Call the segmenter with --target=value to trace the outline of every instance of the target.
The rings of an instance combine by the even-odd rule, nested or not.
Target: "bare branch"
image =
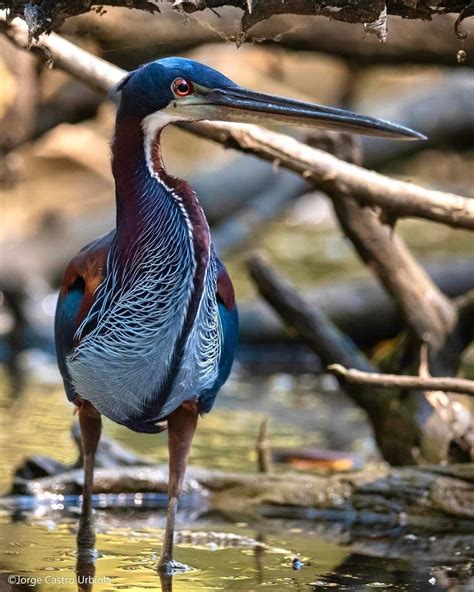
[[[310,182],[334,196],[343,198],[350,195],[362,203],[380,206],[393,218],[420,217],[458,227],[474,229],[474,200],[463,196],[426,189],[416,185],[392,179],[372,171],[344,162],[324,152],[310,147],[286,135],[273,132],[256,126],[224,123],[201,123],[182,126],[194,133],[226,145],[280,164],[302,175]],[[124,70],[111,65],[81,49],[57,35],[53,34],[48,37],[43,36],[34,46],[43,47],[61,68],[97,89],[107,92],[125,74]],[[0,21],[3,30],[18,46],[28,48],[28,34],[26,24],[17,19],[9,26]]]
[[[255,283],[261,296],[270,304],[281,317],[291,332],[296,333],[322,360],[325,365],[337,363],[343,366],[356,367],[368,373],[377,371],[350,339],[343,334],[321,310],[311,305],[302,298],[293,287],[270,266],[262,254],[254,254],[248,259],[247,264],[251,278]],[[389,397],[375,397],[366,388],[353,387],[347,390],[348,394],[368,413],[375,431],[377,431],[377,420],[385,415],[389,404]]]
[[[404,376],[392,374],[371,373],[362,371],[355,369],[349,369],[339,364],[329,365],[327,369],[336,376],[346,382],[351,384],[376,386],[377,388],[388,389],[397,388],[401,390],[407,390],[416,389],[434,391],[439,391],[464,394],[474,396],[474,381],[466,379],[447,377],[440,378],[436,377]]]
[[[352,196],[363,204],[376,205],[382,208],[393,218],[418,217],[440,222],[455,227],[474,229],[474,199],[453,194],[430,190],[414,184],[396,180],[352,164],[342,162],[334,156],[308,146],[286,135],[274,132],[255,126],[224,123],[201,123],[184,126],[189,130],[208,138],[277,163],[303,175],[305,179],[333,196],[342,198]]]
[[[351,365],[369,372],[374,369],[363,355],[355,346],[351,340],[340,332],[323,312],[306,302],[289,283],[272,268],[262,253],[254,253],[247,261],[249,272],[261,295],[278,313],[289,327],[301,337],[322,359],[325,364],[338,363],[347,366],[342,360],[351,361]]]
[[[18,46],[24,49],[31,49],[40,50],[42,55],[53,62],[58,67],[102,93],[107,94],[110,90],[127,72],[117,67],[112,64],[93,55],[54,33],[49,36],[44,35],[37,41],[29,43],[27,26],[23,21],[16,19],[8,25],[5,18],[0,15],[0,31],[4,32],[6,36]]]
[[[403,240],[394,233],[391,228],[381,222],[378,214],[371,208],[363,207],[351,197],[341,198],[329,192],[340,225],[364,263],[372,271],[398,304],[405,318],[406,323],[421,343],[428,343],[436,352],[444,345],[456,322],[456,309],[444,294],[438,288],[407,248]],[[338,134],[327,132],[325,138],[325,150],[345,161],[354,164],[360,164],[362,157],[359,138],[345,134]],[[318,148],[317,139],[313,146]]]
[[[380,281],[400,307],[407,325],[422,343],[427,343],[435,350],[440,349],[454,328],[457,319],[455,307],[436,285],[410,252],[402,238],[398,236],[386,225],[382,224],[377,214],[371,209],[362,207],[352,198],[336,199],[330,194],[338,218],[343,230],[364,262]]]
[[[392,339],[402,330],[403,322],[400,313],[400,307],[396,305],[386,291],[371,278],[333,282],[328,285],[317,286],[303,293],[303,297],[314,307],[320,307],[330,319],[360,347],[372,347],[375,343],[388,339]],[[467,259],[450,259],[443,263],[423,263],[423,267],[440,290],[450,297],[454,298],[461,318],[465,308],[467,317],[462,326],[474,333],[474,262]],[[277,315],[263,302],[256,300],[241,304],[239,311],[240,323],[240,338],[243,343],[251,344],[258,343],[264,344],[287,343],[290,338],[283,328]],[[472,310],[470,316],[467,298],[462,295],[470,290],[472,297]]]
[[[256,448],[257,454],[258,468],[260,473],[268,473],[272,472],[272,457],[270,447],[267,436],[267,431],[268,419],[265,417],[260,424],[259,433],[257,439]]]

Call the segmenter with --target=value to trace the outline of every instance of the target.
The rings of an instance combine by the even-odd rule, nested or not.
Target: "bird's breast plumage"
[[[197,396],[212,385],[217,379],[221,345],[221,330],[216,298],[217,280],[216,258],[209,245],[206,256],[198,247],[189,232],[179,204],[172,204],[167,212],[156,212],[161,232],[156,233],[155,218],[149,213],[149,223],[137,239],[138,244],[129,245],[133,258],[121,258],[120,237],[117,233],[107,258],[107,272],[96,292],[94,302],[75,334],[78,344],[68,358],[67,367],[76,391],[114,421],[131,425],[158,421],[170,413],[185,399]]]
[[[205,396],[205,409],[230,371],[229,361],[234,355],[229,356],[229,319],[218,298],[218,280],[222,281],[222,267],[214,252],[206,219],[194,193],[185,182],[169,176],[160,166],[159,154],[153,168],[149,166],[154,154],[133,150],[122,163],[116,157],[114,171],[117,186],[118,218],[116,231],[109,243],[103,276],[92,291],[86,284],[84,292],[88,302],[81,304],[71,347],[58,354],[69,392],[88,400],[102,413],[111,419],[139,431],[158,431],[156,424],[186,400]],[[128,126],[126,149],[133,147],[135,127]],[[57,318],[70,315],[66,300],[58,308]],[[84,269],[92,264],[87,258],[80,263]],[[62,332],[60,319],[57,323],[57,334]],[[65,276],[66,284],[71,285],[72,278]],[[72,298],[68,306],[75,306]],[[228,288],[224,298],[229,299]]]

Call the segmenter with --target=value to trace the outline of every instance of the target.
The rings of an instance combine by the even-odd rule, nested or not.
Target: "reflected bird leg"
[[[160,578],[161,592],[172,592],[173,588],[173,575],[171,571],[164,571],[164,570],[160,568],[159,575]]]
[[[95,531],[92,510],[92,497],[94,464],[95,456],[101,433],[101,416],[89,402],[85,401],[81,401],[78,411],[81,434],[81,443],[84,473],[82,508],[80,522],[77,537],[78,549],[92,552],[95,542]]]
[[[179,497],[182,490],[187,462],[194,433],[196,428],[198,415],[196,400],[185,402],[172,413],[168,418],[169,477],[168,486],[168,503],[166,527],[162,549],[158,567],[160,571],[172,571],[174,567],[180,567],[173,563],[173,545],[175,521]]]

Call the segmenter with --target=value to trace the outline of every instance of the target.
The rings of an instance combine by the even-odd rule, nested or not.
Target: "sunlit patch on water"
[[[196,526],[193,522],[181,526],[176,537],[176,559],[192,568],[172,578],[172,590],[177,591],[204,590],[242,591],[261,590],[341,590],[360,591],[369,589],[414,591],[445,590],[450,581],[456,591],[472,590],[472,565],[466,558],[467,548],[457,564],[452,556],[443,563],[433,563],[426,554],[421,556],[415,551],[412,559],[409,548],[398,558],[377,557],[377,539],[372,540],[371,553],[357,552],[347,546],[330,542],[316,530],[312,530],[312,523],[278,522],[270,524],[242,525],[217,524]],[[77,578],[92,578],[93,586],[82,590],[101,592],[116,592],[120,590],[160,590],[160,580],[156,570],[162,532],[156,525],[159,516],[130,514],[121,518],[100,511],[97,515],[98,531],[95,570],[89,564],[76,571],[75,519],[21,521],[6,514],[0,517],[0,580],[2,592],[24,590],[59,592],[77,590]],[[20,581],[34,583],[25,588],[8,587],[7,577],[13,575]],[[379,545],[381,551],[389,541],[381,537]],[[294,570],[295,563],[300,563],[301,569]]]
[[[174,576],[174,590],[250,590],[262,586],[278,590],[291,583],[308,584],[314,576],[334,567],[347,556],[347,551],[335,545],[313,538],[307,539],[294,535],[280,541],[272,535],[266,536],[247,529],[226,525],[223,530],[182,530],[178,533],[176,555],[178,560],[192,567],[191,571]],[[1,521],[0,571],[21,577],[42,579],[43,583],[30,589],[58,591],[73,589],[53,583],[60,577],[69,582],[76,578],[75,522],[70,520],[59,523],[30,523],[16,522],[4,516]],[[94,577],[98,583],[93,589],[97,591],[159,589],[159,581],[156,571],[161,531],[144,528],[114,528],[102,531],[103,517],[99,521],[99,533],[96,545],[99,551]],[[297,573],[292,569],[292,561],[297,554],[301,556],[306,568]],[[309,550],[313,556],[311,560],[307,554]],[[107,578],[109,583],[100,583]]]

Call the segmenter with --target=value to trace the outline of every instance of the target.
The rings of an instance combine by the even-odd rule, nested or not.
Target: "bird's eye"
[[[183,78],[178,78],[173,81],[172,86],[172,90],[174,94],[180,97],[190,96],[194,91],[192,83]]]

